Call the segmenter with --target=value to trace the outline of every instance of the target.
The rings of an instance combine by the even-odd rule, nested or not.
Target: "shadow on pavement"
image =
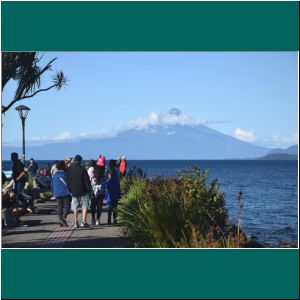
[[[126,239],[121,237],[85,237],[87,238],[82,237],[79,239],[74,239],[70,238],[67,242],[64,243],[63,248],[126,248]]]
[[[2,248],[40,248],[39,244],[40,245],[42,240],[36,240],[33,242],[27,242],[29,241],[23,242],[25,241],[21,242],[5,243],[2,243]]]
[[[30,230],[32,231],[24,230],[14,230],[16,231],[11,230],[9,231],[8,231],[2,234],[4,236],[14,235],[21,234],[26,234],[43,233],[50,233],[53,231],[49,230]]]

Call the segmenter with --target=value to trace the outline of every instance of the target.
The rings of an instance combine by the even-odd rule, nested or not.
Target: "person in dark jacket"
[[[18,155],[17,153],[13,152],[12,154],[11,152],[12,170],[12,179],[14,180],[15,186],[16,197],[17,203],[21,202],[24,210],[27,210],[28,206],[28,202],[22,197],[22,195],[25,185],[26,180],[26,176],[23,162],[19,160]]]
[[[4,172],[3,171],[2,169],[2,178],[1,176],[2,182],[1,181],[2,187],[8,180]]]
[[[78,210],[81,205],[82,208],[82,221],[80,227],[86,228],[89,227],[86,221],[90,198],[90,195],[92,195],[92,190],[91,185],[88,174],[86,168],[82,164],[82,158],[80,155],[76,155],[74,159],[74,163],[67,168],[67,184],[70,192],[72,196],[72,200],[71,207],[74,213],[75,221],[75,228],[79,228],[78,221]]]
[[[117,209],[118,202],[121,196],[120,183],[117,171],[116,172],[115,161],[111,160],[109,165],[109,169],[107,173],[108,174],[108,178],[106,182],[106,191],[105,198],[107,202],[108,214],[108,220],[107,222],[109,226],[111,223],[111,217],[113,213],[113,223],[117,225],[117,213],[116,209]]]
[[[34,160],[35,159],[31,158],[29,164],[27,168],[28,172],[29,175],[33,177],[36,175],[37,171],[39,168],[37,164]]]
[[[67,184],[66,166],[64,160],[59,160],[61,161],[57,161],[56,166],[57,171],[55,173],[52,178],[51,183],[51,187],[52,195],[56,198],[58,205],[58,216],[61,227],[62,226],[68,227],[68,224],[66,220],[70,207],[70,193]]]

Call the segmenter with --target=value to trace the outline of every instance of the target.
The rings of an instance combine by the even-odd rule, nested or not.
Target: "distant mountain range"
[[[279,148],[271,150],[268,154],[280,154],[297,155],[298,153],[298,145],[293,145],[295,146],[292,146],[286,149],[277,149]]]
[[[276,153],[278,154],[269,154],[265,156],[257,158],[259,160],[296,160],[298,159],[298,155],[284,154],[280,154]]]
[[[270,149],[254,145],[219,132],[204,125],[192,121],[178,109],[173,109],[163,116],[152,116],[150,121],[144,122],[126,130],[121,131],[112,137],[83,139],[78,141],[68,141],[45,144],[46,145],[31,146],[26,148],[26,158],[32,157],[39,160],[46,159],[61,159],[68,155],[73,157],[77,154],[81,154],[84,159],[97,158],[100,154],[104,154],[108,158],[116,158],[122,154],[126,155],[128,159],[222,159],[251,159],[264,156],[270,153]],[[2,159],[10,159],[10,152],[16,152],[21,153],[21,147],[2,146]]]
[[[257,159],[264,160],[297,160],[298,158],[298,145],[294,145],[296,146],[292,146],[286,149],[275,149],[271,150],[268,154],[262,157],[260,157]]]

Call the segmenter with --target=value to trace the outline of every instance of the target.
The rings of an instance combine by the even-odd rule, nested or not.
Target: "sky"
[[[51,76],[62,69],[68,79],[68,85],[58,91],[52,90],[19,102],[2,117],[2,145],[20,145],[22,139],[21,122],[14,108],[21,103],[31,108],[26,122],[26,137],[27,145],[39,144],[76,138],[108,136],[130,127],[169,121],[169,110],[175,108],[182,112],[176,120],[176,114],[172,114],[175,123],[189,122],[195,124],[201,123],[226,134],[254,144],[271,148],[285,148],[298,143],[298,52],[46,52],[38,54],[42,57],[40,64],[44,65],[53,58],[57,57],[50,72],[43,77],[41,87],[46,87],[51,84]],[[5,106],[13,96],[16,84],[12,81],[5,86],[2,96],[2,101]]]

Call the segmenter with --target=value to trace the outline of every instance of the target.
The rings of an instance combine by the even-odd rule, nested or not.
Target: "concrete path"
[[[92,226],[86,229],[74,229],[74,218],[72,213],[69,214],[67,220],[69,227],[60,227],[58,223],[57,210],[57,205],[55,200],[49,200],[45,202],[35,204],[37,208],[35,213],[25,215],[21,217],[23,224],[22,226],[8,228],[6,227],[2,228],[2,247],[5,248],[115,248],[126,247],[124,238],[121,235],[121,227],[110,225],[106,225],[107,219],[107,214],[106,210],[102,213],[99,226]],[[91,217],[89,212],[87,220],[88,224],[90,224]],[[79,220],[81,220],[81,215],[79,215]]]

